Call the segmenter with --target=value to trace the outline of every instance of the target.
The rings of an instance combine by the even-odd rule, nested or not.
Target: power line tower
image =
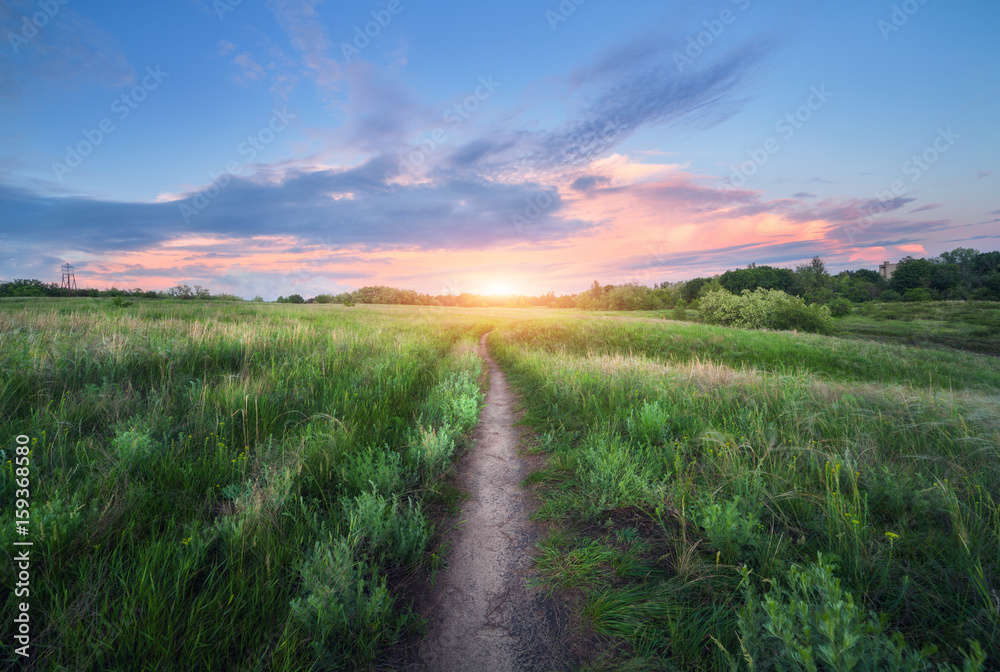
[[[75,278],[74,267],[67,263],[61,267],[62,271],[61,290],[66,290],[66,296],[72,296],[78,289]]]

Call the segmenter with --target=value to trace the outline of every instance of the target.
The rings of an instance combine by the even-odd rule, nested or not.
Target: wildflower
[[[891,542],[893,542],[898,539],[900,535],[897,534],[892,532],[887,532],[886,531],[885,536],[889,538]]]

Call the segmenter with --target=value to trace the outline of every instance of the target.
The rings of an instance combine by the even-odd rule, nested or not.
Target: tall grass
[[[565,530],[544,542],[539,564],[550,590],[573,588],[581,621],[606,641],[606,652],[591,659],[593,669],[750,669],[806,669],[930,669],[931,664],[970,669],[1000,669],[1000,387],[996,360],[957,353],[934,353],[819,337],[747,332],[674,324],[593,321],[525,322],[497,329],[490,337],[491,349],[522,393],[528,416],[549,456],[549,469],[536,477],[545,494],[539,515],[561,523]],[[833,628],[820,638],[819,626]]]
[[[474,319],[322,307],[140,303],[123,309],[100,301],[0,303],[0,425],[8,438],[23,433],[31,437],[31,539],[36,543],[31,584],[33,669],[283,670],[363,668],[414,621],[386,581],[424,566],[433,531],[424,515],[424,498],[477,418],[482,399],[477,386],[482,364],[474,352],[475,338],[487,328]],[[0,470],[0,501],[11,503],[14,490],[10,449]],[[8,549],[14,540],[13,506],[0,510],[0,542]],[[425,435],[436,435],[439,446],[434,460],[421,458]],[[9,591],[4,598],[4,631],[11,631],[15,597]]]
[[[424,512],[480,411],[482,361],[473,353],[477,337],[492,328],[491,349],[518,389],[549,465],[532,476],[543,496],[538,515],[559,523],[540,547],[537,564],[547,588],[571,597],[583,626],[599,636],[585,669],[688,670],[785,669],[924,669],[931,665],[1000,670],[1000,370],[995,359],[972,354],[791,333],[763,333],[646,319],[586,318],[552,312],[158,302],[115,307],[104,301],[0,301],[0,424],[7,436],[31,436],[32,536],[39,561],[32,568],[34,670],[278,670],[363,669],[417,623],[392,586],[433,564],[435,532]],[[0,459],[0,502],[14,497],[11,450]],[[0,543],[12,548],[13,506],[0,509]],[[14,595],[6,594],[4,629],[12,626]]]

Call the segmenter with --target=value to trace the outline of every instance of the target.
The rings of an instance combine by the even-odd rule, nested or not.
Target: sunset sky
[[[666,2],[587,0],[440,1],[198,0],[123,3],[80,0],[0,1],[0,277],[58,281],[60,264],[74,263],[79,286],[163,289],[182,282],[249,297],[339,292],[374,283],[429,292],[574,293],[593,282],[649,284],[717,273],[753,262],[791,267],[819,254],[834,272],[963,247],[1000,250],[1000,4],[993,0],[907,0]]]

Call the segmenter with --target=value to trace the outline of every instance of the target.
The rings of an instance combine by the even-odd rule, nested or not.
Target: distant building
[[[885,261],[884,263],[880,264],[879,269],[879,274],[888,281],[892,276],[898,265],[897,263],[893,263],[889,261]]]

